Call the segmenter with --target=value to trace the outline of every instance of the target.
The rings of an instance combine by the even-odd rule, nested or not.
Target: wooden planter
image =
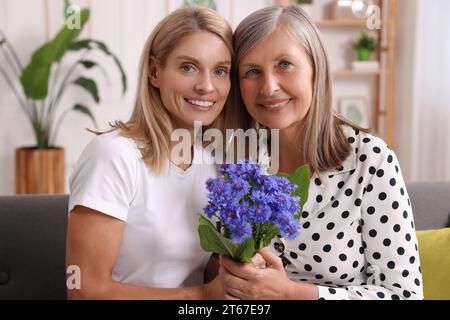
[[[60,148],[41,150],[29,147],[16,149],[16,194],[65,194],[64,153],[64,149]]]

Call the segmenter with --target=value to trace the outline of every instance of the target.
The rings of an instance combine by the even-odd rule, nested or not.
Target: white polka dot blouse
[[[366,133],[346,127],[345,131],[353,151],[340,167],[330,171],[312,175],[310,183],[309,196],[302,215],[300,235],[294,240],[275,238],[270,247],[282,259],[290,279],[318,285],[320,299],[423,299],[423,291],[418,248],[411,205],[396,155],[383,140]]]

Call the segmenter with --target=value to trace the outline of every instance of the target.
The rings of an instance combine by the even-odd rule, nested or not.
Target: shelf
[[[353,77],[362,76],[378,76],[383,74],[384,73],[380,70],[374,71],[357,71],[349,69],[345,69],[347,70],[339,70],[333,71],[333,76],[349,76]]]
[[[327,20],[320,20],[315,22],[317,26],[322,27],[367,27],[367,21],[366,19],[356,20],[358,19],[352,20],[336,20],[331,19]],[[380,24],[383,25],[383,22]]]
[[[398,10],[398,0],[374,0],[374,4],[379,7],[379,15],[375,16],[371,16],[367,19],[359,19],[355,16],[348,16],[350,19],[334,19],[330,16],[316,17],[315,24],[324,35],[330,35],[324,38],[325,40],[341,46],[350,45],[350,40],[346,44],[338,42],[342,39],[335,39],[336,32],[341,36],[355,39],[362,32],[368,32],[375,33],[379,42],[382,46],[374,56],[374,60],[379,62],[378,68],[370,69],[375,71],[364,71],[364,69],[354,69],[351,63],[347,65],[344,63],[337,67],[338,69],[331,71],[333,82],[339,83],[339,87],[350,88],[356,82],[364,82],[364,85],[372,87],[370,108],[369,119],[374,133],[382,135],[387,144],[391,147],[395,147],[393,142],[395,101],[395,62],[397,35],[396,34],[396,17],[401,14]],[[369,29],[374,22],[381,26],[381,28]],[[293,0],[278,0],[287,3]],[[343,56],[343,59],[348,62],[348,57]],[[322,4],[323,10],[327,4]],[[338,98],[340,93],[336,92]],[[334,1],[327,0],[329,3]],[[346,93],[345,89],[342,94]],[[322,0],[321,3],[326,1]]]

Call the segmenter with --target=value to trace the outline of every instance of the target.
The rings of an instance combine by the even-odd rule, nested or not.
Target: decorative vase
[[[64,148],[56,148],[41,150],[31,147],[16,148],[16,194],[65,194],[64,153]]]
[[[360,48],[358,48],[357,51],[358,60],[361,61],[367,61],[371,60],[372,55],[372,51],[366,49]]]

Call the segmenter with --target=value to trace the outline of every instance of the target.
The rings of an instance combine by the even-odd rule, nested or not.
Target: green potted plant
[[[367,61],[371,60],[373,52],[376,50],[377,46],[377,42],[376,37],[366,32],[363,32],[358,39],[353,45],[357,53],[358,60],[361,61]]]
[[[96,81],[89,77],[82,75],[83,70],[98,68],[108,80],[108,75],[103,67],[97,62],[87,57],[90,52],[99,51],[112,58],[116,65],[120,74],[122,86],[122,95],[127,91],[127,79],[123,69],[118,59],[103,42],[92,39],[78,39],[78,38],[89,18],[90,11],[86,8],[76,12],[79,24],[74,28],[69,28],[67,21],[72,18],[68,13],[72,7],[69,1],[65,0],[64,10],[66,23],[60,30],[53,39],[43,45],[34,52],[28,65],[23,66],[19,59],[17,54],[2,31],[0,29],[0,48],[3,52],[7,63],[0,65],[0,74],[4,76],[8,85],[16,97],[19,104],[32,127],[36,141],[34,146],[16,149],[16,193],[64,193],[64,149],[54,145],[62,122],[68,113],[72,111],[79,112],[89,117],[97,128],[95,117],[89,107],[80,103],[76,103],[56,117],[56,111],[62,108],[61,99],[68,89],[75,86],[81,88],[91,96],[96,103],[101,102]],[[66,67],[63,59],[69,53],[78,54],[78,58],[63,75],[62,66]]]

